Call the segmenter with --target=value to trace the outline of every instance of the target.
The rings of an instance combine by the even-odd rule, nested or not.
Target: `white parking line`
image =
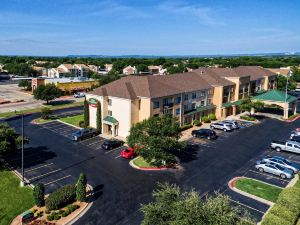
[[[116,160],[118,158],[121,157],[121,155],[117,155],[119,156],[115,157]]]
[[[29,169],[26,169],[26,172],[30,172],[38,169],[52,165],[54,164],[52,163],[48,163],[50,164],[46,164],[32,169],[27,170]]]
[[[68,176],[65,176],[61,178],[55,180],[44,184],[46,186],[61,180],[71,177],[71,175],[66,175]]]
[[[63,169],[59,169],[43,174],[40,175],[29,179],[29,181],[37,179],[48,175],[53,173],[61,171]]]
[[[111,150],[105,152],[105,154],[108,154],[114,151],[119,150],[121,149],[119,148],[115,148]]]
[[[95,145],[96,144],[100,144],[101,142],[100,143],[98,139],[97,141],[87,144],[87,146]]]
[[[285,182],[289,182],[290,181],[281,178],[270,175],[263,173],[252,170],[248,170],[251,172],[262,175],[272,178],[280,180]]]
[[[52,125],[49,125],[51,126],[45,125],[43,125],[44,128],[51,129],[63,126],[65,126],[65,124],[56,124]]]
[[[92,140],[95,139],[100,138],[97,136],[95,137],[94,137],[80,141],[80,143],[84,143]]]
[[[244,204],[237,201],[233,200],[229,198],[229,200],[238,204],[245,207],[258,212],[264,214],[265,212],[259,210]]]

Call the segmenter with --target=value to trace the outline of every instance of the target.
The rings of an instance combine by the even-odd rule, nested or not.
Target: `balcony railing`
[[[164,103],[163,106],[165,108],[172,108],[174,105],[174,103]]]

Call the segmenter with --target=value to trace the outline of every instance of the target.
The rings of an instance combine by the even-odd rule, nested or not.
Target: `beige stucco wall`
[[[139,118],[140,103],[140,99],[136,99],[138,100],[132,100],[131,107],[131,119],[132,119],[131,123],[134,124],[140,121]]]
[[[145,119],[148,119],[152,114],[151,115],[152,107],[153,107],[151,102],[150,98],[141,98],[140,101],[139,119],[139,121],[141,121]]]

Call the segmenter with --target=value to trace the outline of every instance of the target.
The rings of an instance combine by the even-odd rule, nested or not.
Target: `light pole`
[[[285,108],[284,110],[285,112],[283,113],[287,115],[285,115],[288,119],[289,107],[289,106],[286,106],[287,102],[287,95],[288,87],[289,75],[287,75],[286,87],[285,94],[285,107],[288,107],[286,108],[288,109]]]
[[[21,134],[22,132],[21,137],[22,137],[21,144],[21,173],[22,177],[21,179],[20,186],[22,187],[26,185],[24,177],[24,114],[21,114]],[[17,115],[16,111],[15,112]]]

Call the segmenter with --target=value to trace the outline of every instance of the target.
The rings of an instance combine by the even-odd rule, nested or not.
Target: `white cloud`
[[[166,1],[159,4],[158,8],[162,11],[170,14],[174,14],[179,15],[185,17],[192,17],[196,18],[202,23],[208,25],[224,25],[224,22],[217,20],[215,16],[217,10],[210,7],[204,7],[199,5],[191,4],[187,4],[183,2],[179,1]]]

